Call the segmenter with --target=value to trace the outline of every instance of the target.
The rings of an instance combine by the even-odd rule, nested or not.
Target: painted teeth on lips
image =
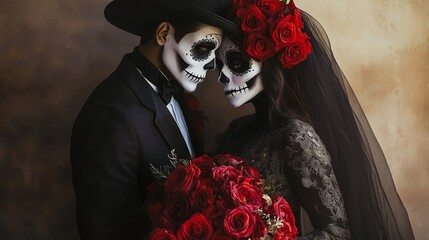
[[[186,78],[187,76],[192,82],[197,83],[202,82],[204,80],[205,76],[199,75],[195,75],[185,70],[186,74]]]
[[[232,96],[233,98],[234,94],[243,93],[244,93],[249,89],[247,88],[249,87],[245,86],[243,87],[242,87],[238,89],[233,89],[225,91],[225,96]]]

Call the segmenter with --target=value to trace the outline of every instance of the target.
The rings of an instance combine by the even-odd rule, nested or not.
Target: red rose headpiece
[[[233,0],[233,13],[237,21],[241,26],[244,36],[244,44],[246,47],[246,52],[254,59],[258,61],[263,62],[269,58],[278,55],[279,60],[285,68],[290,68],[304,60],[312,50],[309,38],[306,33],[302,32],[304,25],[299,11],[292,0],[286,3],[286,0]]]

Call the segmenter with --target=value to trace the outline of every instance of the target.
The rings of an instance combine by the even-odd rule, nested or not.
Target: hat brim
[[[141,36],[142,34],[142,25],[148,22],[152,22],[182,20],[197,22],[217,27],[231,34],[236,35],[240,34],[241,28],[235,23],[227,19],[216,14],[191,4],[174,4],[170,1],[151,1],[143,7],[141,6],[136,6],[136,1],[131,1],[124,0],[120,1],[111,1],[106,7],[104,12],[107,20],[113,25],[121,29],[136,35]]]

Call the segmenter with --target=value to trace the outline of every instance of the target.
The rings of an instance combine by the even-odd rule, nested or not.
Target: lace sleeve
[[[330,162],[330,156],[321,140],[314,130],[312,126],[299,120],[294,120],[289,129],[291,133],[286,138],[284,143],[286,146],[285,151],[285,155],[289,159],[283,163],[283,169],[287,175],[293,192],[294,192],[300,204],[307,212],[314,227],[314,231],[299,239],[350,239],[350,232],[347,225],[347,219],[342,196]]]

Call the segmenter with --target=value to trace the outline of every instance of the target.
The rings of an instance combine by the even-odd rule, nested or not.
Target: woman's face
[[[233,107],[238,107],[250,101],[264,89],[260,75],[262,63],[254,61],[256,60],[246,58],[240,51],[239,47],[231,41],[228,37],[224,37],[221,45],[217,53],[218,64],[220,69],[219,83],[224,84],[224,92],[226,97]]]

